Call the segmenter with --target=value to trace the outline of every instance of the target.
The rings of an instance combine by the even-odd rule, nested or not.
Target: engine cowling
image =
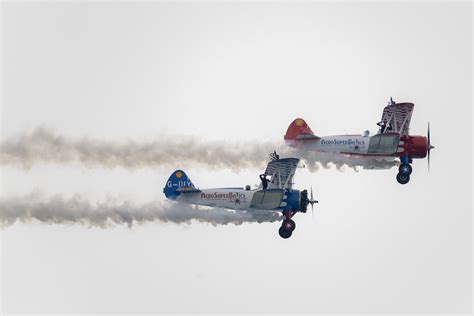
[[[423,136],[415,135],[417,136],[406,135],[408,136],[402,136],[400,139],[403,143],[402,147],[404,148],[404,153],[407,153],[410,158],[424,158],[427,156],[428,148],[428,142],[427,137]]]
[[[287,190],[283,199],[284,205],[288,207],[293,211],[297,211],[305,213],[307,209],[307,207],[309,203],[308,194],[307,190],[300,191],[298,190]]]

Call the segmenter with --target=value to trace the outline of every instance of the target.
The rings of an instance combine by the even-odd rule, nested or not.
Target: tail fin
[[[175,170],[170,176],[163,190],[164,195],[165,194],[166,198],[174,200],[178,198],[182,193],[186,189],[195,189],[195,187],[184,171],[180,170]]]
[[[318,136],[314,135],[313,131],[311,129],[307,124],[302,118],[297,118],[290,124],[284,137],[285,141],[292,141],[299,140],[303,141],[308,140],[315,140],[320,139]]]

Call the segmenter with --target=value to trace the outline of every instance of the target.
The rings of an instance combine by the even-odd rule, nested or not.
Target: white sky
[[[183,225],[153,223],[131,229],[120,227],[105,230],[80,227],[17,224],[2,231],[2,312],[70,312],[85,313],[170,312],[466,312],[471,310],[472,151],[472,5],[443,3],[356,4],[300,3],[296,4],[204,3],[24,3],[3,3],[2,13],[2,138],[46,125],[62,135],[117,140],[139,140],[195,134],[205,141],[281,140],[289,123],[297,116],[304,117],[318,136],[374,130],[388,98],[416,103],[410,132],[425,135],[428,120],[431,124],[433,145],[430,175],[425,160],[415,162],[411,183],[403,187],[395,181],[396,170],[352,172],[298,170],[296,181],[298,188],[314,187],[318,200],[314,221],[309,213],[296,215],[297,229],[290,240],[282,240],[277,233],[279,223],[213,227],[205,224]],[[163,199],[162,188],[172,169],[142,169],[137,171],[92,169],[77,165],[37,165],[28,172],[11,167],[2,167],[2,195],[25,194],[37,189],[48,195],[80,193],[101,201],[109,195],[140,201]],[[202,188],[257,183],[259,170],[245,170],[237,174],[227,170],[214,171],[185,168],[194,183]],[[181,167],[181,157],[176,157],[176,167]]]

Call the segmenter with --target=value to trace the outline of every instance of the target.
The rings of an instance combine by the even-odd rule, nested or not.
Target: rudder
[[[285,141],[304,140],[313,140],[318,139],[320,138],[316,136],[311,129],[307,124],[304,119],[300,118],[297,118],[290,124],[284,137]]]
[[[195,188],[194,184],[191,181],[183,170],[176,170],[171,174],[166,183],[163,189],[163,193],[165,194],[166,198],[174,200],[178,198],[182,192],[178,191],[178,189],[183,188]]]

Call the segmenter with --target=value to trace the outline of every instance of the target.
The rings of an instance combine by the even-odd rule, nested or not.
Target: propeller
[[[316,200],[314,200],[313,191],[312,186],[310,189],[310,199],[308,201],[309,204],[311,204],[312,212],[312,218],[314,218],[314,203],[318,203],[318,201]]]
[[[430,123],[428,122],[427,140],[428,141],[427,148],[427,156],[428,168],[428,172],[430,169],[430,153],[431,149],[435,148],[435,147],[431,145],[430,138]]]

